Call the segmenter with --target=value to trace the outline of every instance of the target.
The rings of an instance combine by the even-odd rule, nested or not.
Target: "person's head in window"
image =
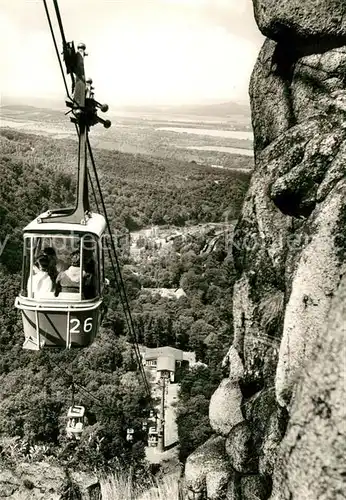
[[[80,280],[81,276],[80,261],[80,251],[74,251],[70,256],[70,261],[71,265],[69,267],[66,271],[60,272],[56,280],[56,284],[55,295],[58,296],[61,292],[76,293],[80,292]],[[83,276],[85,274],[83,271]]]
[[[80,252],[78,251],[76,251],[71,254],[71,266],[75,267],[79,267],[80,265]]]
[[[43,250],[43,252],[48,258],[51,264],[52,264],[56,265],[57,259],[57,257],[55,249],[52,247],[45,247]]]
[[[84,267],[87,274],[94,274],[95,272],[95,262],[93,258],[89,258],[86,262]]]
[[[96,294],[96,290],[95,261],[90,257],[86,262],[84,267],[85,267],[83,275],[83,295],[85,299],[89,299],[94,298]]]
[[[54,282],[55,282],[56,278],[58,274],[57,267],[57,255],[55,249],[52,247],[46,247],[43,249],[43,253],[48,259],[48,272]]]
[[[49,264],[49,260],[47,255],[43,254],[41,255],[39,255],[35,263],[36,267],[40,270],[38,271],[47,272],[48,270]]]
[[[32,276],[32,280],[31,285],[32,293],[35,298],[44,296],[48,293],[53,292],[53,282],[48,272],[49,268],[49,260],[47,255],[43,254],[39,255],[35,263],[35,265],[38,270],[38,272]],[[28,289],[30,289],[30,279],[29,277]]]

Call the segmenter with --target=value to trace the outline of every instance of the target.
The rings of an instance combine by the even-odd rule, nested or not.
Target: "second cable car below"
[[[70,348],[87,346],[91,344],[97,333],[100,323],[102,308],[102,295],[105,281],[104,268],[103,236],[106,229],[106,221],[102,215],[90,212],[88,193],[87,156],[88,135],[89,127],[101,121],[107,129],[111,123],[107,120],[103,120],[97,116],[97,107],[106,112],[109,106],[99,104],[94,98],[92,80],[85,81],[84,68],[85,44],[80,44],[76,52],[72,43],[63,49],[70,51],[70,56],[64,59],[70,62],[67,72],[74,75],[74,91],[73,100],[65,102],[71,109],[73,117],[71,119],[77,126],[79,137],[77,201],[75,208],[44,212],[24,228],[24,255],[21,291],[14,305],[21,310],[25,339],[23,348],[34,350],[50,347]]]
[[[84,424],[84,420],[85,408],[82,406],[73,406],[69,408],[67,417],[66,434],[68,438],[75,438],[76,440],[80,440],[83,430]]]

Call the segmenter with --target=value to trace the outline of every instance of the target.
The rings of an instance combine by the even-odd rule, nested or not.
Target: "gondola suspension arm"
[[[64,60],[67,73],[71,75],[72,85],[72,96],[68,91],[66,81],[63,74],[65,87],[67,91],[66,105],[72,114],[70,118],[77,128],[79,144],[78,153],[78,173],[77,196],[76,206],[72,208],[61,209],[54,211],[50,211],[40,217],[40,222],[55,222],[85,224],[90,215],[90,207],[88,193],[87,150],[88,134],[91,126],[100,123],[106,128],[111,127],[111,122],[98,116],[97,111],[107,112],[108,105],[99,103],[94,97],[94,90],[91,79],[86,80],[85,75],[84,62],[86,46],[82,43],[78,44],[76,51],[73,42],[67,42],[64,31],[57,0],[53,0],[56,15],[62,40]],[[57,52],[55,37],[46,1],[47,0],[43,0],[47,17],[54,42]],[[57,54],[61,68],[61,61],[58,51]]]

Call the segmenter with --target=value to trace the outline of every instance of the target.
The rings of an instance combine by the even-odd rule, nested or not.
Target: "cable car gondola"
[[[24,348],[37,350],[43,347],[81,347],[89,345],[96,335],[100,322],[104,278],[103,263],[102,238],[105,228],[105,219],[100,214],[90,214],[84,224],[56,222],[43,223],[39,221],[44,215],[30,223],[24,230],[24,257],[22,287],[20,295],[16,300],[16,306],[21,309],[25,336]]]
[[[97,333],[100,324],[103,290],[105,281],[104,274],[104,255],[102,245],[103,238],[106,228],[106,221],[102,215],[90,212],[88,192],[87,149],[89,127],[101,121],[107,129],[111,123],[107,120],[103,120],[97,116],[97,108],[107,112],[108,106],[95,102],[91,80],[86,81],[84,71],[85,44],[80,44],[76,52],[72,43],[64,47],[64,53],[69,50],[70,56],[64,58],[69,64],[67,72],[73,75],[74,89],[73,99],[65,101],[72,113],[71,121],[75,123],[79,137],[77,202],[75,207],[44,212],[24,228],[24,255],[21,291],[15,302],[16,307],[21,310],[25,339],[23,348],[37,350],[50,347],[71,348],[89,346]]]
[[[134,429],[132,428],[127,428],[127,432],[126,439],[128,442],[132,442],[134,438]]]
[[[85,408],[82,406],[73,406],[69,408],[67,419],[68,417],[66,429],[66,434],[68,438],[75,438],[76,440],[80,440],[84,425],[84,420]]]

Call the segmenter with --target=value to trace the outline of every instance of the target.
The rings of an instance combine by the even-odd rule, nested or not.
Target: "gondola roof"
[[[92,213],[88,219],[85,224],[66,223],[58,222],[54,222],[54,217],[52,217],[52,222],[39,222],[41,218],[46,216],[46,213],[43,213],[25,227],[23,231],[27,233],[63,233],[67,231],[72,232],[79,233],[77,232],[91,233],[99,237],[105,232],[106,226],[106,222],[103,216],[96,213]]]

